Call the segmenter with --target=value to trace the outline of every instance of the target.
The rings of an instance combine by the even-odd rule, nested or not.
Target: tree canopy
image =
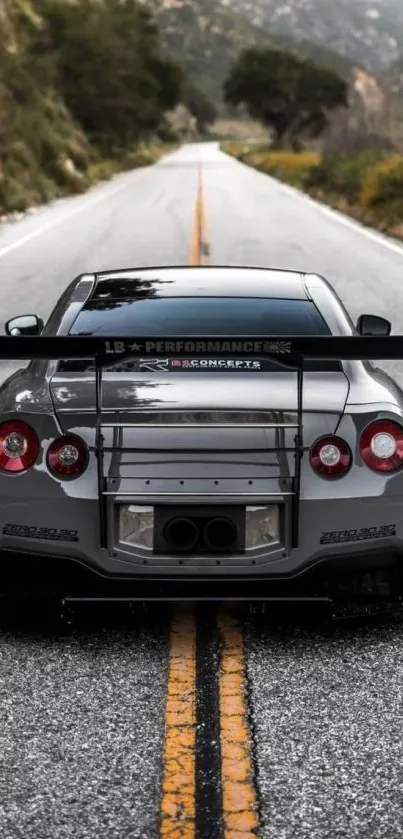
[[[142,141],[156,138],[172,140],[176,135],[170,121],[178,103],[185,103],[195,117],[200,132],[214,119],[214,111],[196,85],[191,85],[182,66],[164,51],[156,18],[157,0],[39,0],[0,0],[0,211],[19,211],[62,194],[83,190],[102,172],[108,173],[141,157]]]
[[[188,81],[183,88],[182,100],[190,112],[196,118],[197,129],[200,134],[204,134],[207,128],[214,123],[217,113],[215,106],[206,96],[203,91],[190,81]]]
[[[331,110],[348,106],[348,84],[335,71],[308,59],[302,59],[287,51],[278,49],[248,49],[242,52],[231,69],[224,85],[224,96],[228,104],[236,106],[242,104],[246,107],[251,117],[273,130],[277,141],[283,144],[287,139],[292,146],[300,135],[319,136],[328,124],[328,114]]]
[[[164,111],[172,109],[179,102],[183,80],[183,72],[180,65],[161,55],[159,33],[150,10],[135,0],[122,3],[117,0],[106,0],[101,4],[83,0],[76,4],[62,3],[58,0],[42,0],[41,12],[47,23],[63,98],[72,113],[92,141],[101,147],[118,146],[124,147],[156,132],[162,124]]]

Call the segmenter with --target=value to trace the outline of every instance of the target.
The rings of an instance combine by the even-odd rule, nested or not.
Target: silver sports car
[[[398,590],[403,554],[403,393],[389,377],[373,365],[369,358],[403,358],[403,339],[390,336],[390,322],[373,315],[362,315],[355,327],[331,286],[319,275],[254,268],[216,267],[167,267],[105,272],[77,277],[64,292],[45,326],[37,315],[22,315],[7,322],[0,344],[0,357],[31,359],[28,367],[13,374],[1,387],[0,462],[0,591],[48,591],[68,597],[119,597],[131,599],[226,599],[333,598],[346,589],[387,595]]]

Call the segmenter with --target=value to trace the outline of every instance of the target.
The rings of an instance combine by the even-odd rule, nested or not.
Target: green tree
[[[183,103],[195,118],[199,134],[204,134],[207,128],[213,124],[216,118],[217,114],[216,108],[213,104],[199,88],[191,82],[187,82],[184,86],[182,97]]]
[[[76,4],[68,4],[59,0],[42,0],[41,11],[48,24],[59,74],[60,88],[70,110],[95,144],[104,150],[127,147],[156,132],[164,121],[163,113],[176,105],[180,98],[182,82],[182,71],[179,65],[161,56],[159,34],[150,11],[135,0],[127,0],[124,4],[117,0],[105,0],[102,4],[87,0],[81,0]]]
[[[276,49],[248,49],[242,52],[230,71],[224,85],[224,96],[228,104],[236,106],[242,104],[246,107],[251,117],[273,130],[277,141],[283,144],[287,141],[294,147],[300,135],[319,136],[327,125],[329,112],[335,108],[348,107],[348,84],[336,72],[309,59],[302,59],[287,51]]]
[[[0,56],[0,207],[9,211],[22,210],[31,205],[84,186],[86,168],[89,161],[89,149],[86,139],[71,117],[57,88],[57,73],[51,53],[46,25],[41,15],[34,11],[32,5],[21,0],[4,0],[1,5]],[[66,165],[67,161],[76,165],[80,171],[75,174]]]

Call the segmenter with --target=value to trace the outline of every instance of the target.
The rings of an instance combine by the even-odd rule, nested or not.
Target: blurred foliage
[[[232,67],[224,85],[224,93],[226,101],[233,106],[244,105],[252,119],[258,120],[269,129],[273,131],[277,142],[295,148],[301,136],[318,137],[328,125],[328,113],[334,109],[348,106],[348,84],[336,72],[309,59],[299,58],[289,51],[276,49],[257,49],[251,48],[243,51]]]
[[[153,162],[163,151],[155,139],[174,141],[164,113],[179,101],[184,77],[182,68],[162,55],[158,32],[151,14],[140,2],[129,0],[123,5],[117,0],[82,0],[78,3],[67,3],[62,0],[41,0],[40,4],[28,0],[0,0],[0,213],[18,212],[60,196],[86,190],[97,179],[110,176],[116,171]]]
[[[306,182],[306,186],[313,189],[326,190],[342,196],[352,203],[359,202],[362,190],[363,180],[366,176],[368,171],[372,169],[385,154],[379,150],[373,150],[351,155],[344,155],[324,157],[321,163],[310,172]]]
[[[210,100],[201,89],[189,80],[184,86],[181,98],[183,103],[188,109],[191,114],[195,117],[197,130],[200,135],[204,135],[209,127],[214,123],[217,116],[217,110]]]
[[[222,143],[223,150],[245,163],[307,192],[314,197],[329,204],[361,221],[399,238],[403,238],[403,156],[397,154],[391,155],[388,150],[376,149],[352,155],[334,155],[329,157],[306,151],[299,153],[272,151],[268,146],[256,147],[235,142]]]
[[[403,221],[403,157],[398,154],[392,157],[381,161],[376,165],[368,169],[363,180],[360,197],[361,203],[364,207],[376,212],[388,224],[392,225]]]
[[[57,72],[48,50],[49,44],[44,21],[33,12],[31,5],[23,0],[4,0],[1,7],[0,30],[0,208],[7,211],[20,211],[33,204],[40,203],[61,194],[82,189],[85,178],[86,167],[91,157],[90,145],[81,128],[69,112],[57,88]]]
[[[269,154],[269,162],[267,166],[266,171],[273,176],[285,181],[292,185],[300,187],[305,185],[310,175],[321,163],[321,156],[314,152],[303,152],[299,154],[288,152],[283,152],[280,151]]]
[[[272,151],[265,145],[257,146],[241,151],[238,144],[226,144],[226,150],[241,160],[265,173],[298,187],[304,186],[311,172],[321,164],[321,156],[314,152],[295,153],[287,151]]]
[[[165,154],[176,146],[171,146],[167,143],[153,141],[149,143],[142,143],[128,150],[117,158],[101,159],[94,162],[88,167],[88,176],[91,184],[108,179],[121,172],[154,164]]]
[[[117,0],[105,0],[101,3],[95,3],[91,0],[81,0],[76,4],[65,3],[60,0],[41,0],[41,10],[46,23],[61,93],[70,111],[82,127],[93,144],[104,153],[116,148],[126,148],[135,142],[154,135],[162,125],[164,112],[174,107],[180,99],[183,71],[179,65],[161,55],[158,29],[149,10],[135,0],[123,4]]]
[[[248,18],[248,10],[237,10],[241,4],[231,0],[220,2],[213,0],[161,0],[157,3],[158,11],[157,16],[164,48],[168,54],[174,56],[183,63],[193,83],[197,84],[216,107],[222,117],[235,116],[234,109],[224,105],[222,91],[225,79],[241,51],[249,47],[264,49],[276,47],[288,50],[298,56],[311,59],[334,70],[351,85],[353,81],[354,61],[336,52],[315,37],[310,41],[307,36],[295,38],[273,31],[271,25],[262,27],[258,21],[252,22]],[[249,0],[248,6],[250,11],[254,4]]]
[[[255,44],[263,46],[269,42],[269,36],[264,30],[249,23],[244,17],[235,14],[229,4],[225,5],[214,0],[182,0],[173,3],[159,2],[157,18],[166,55],[174,56],[184,65],[192,84],[197,86],[214,106],[221,111],[223,107],[222,87],[229,68],[241,50],[248,46]]]

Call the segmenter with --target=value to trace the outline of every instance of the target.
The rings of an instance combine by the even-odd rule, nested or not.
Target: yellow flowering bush
[[[386,222],[392,224],[403,221],[403,156],[395,155],[379,163],[367,173],[363,182],[360,199],[363,207],[373,210]]]

